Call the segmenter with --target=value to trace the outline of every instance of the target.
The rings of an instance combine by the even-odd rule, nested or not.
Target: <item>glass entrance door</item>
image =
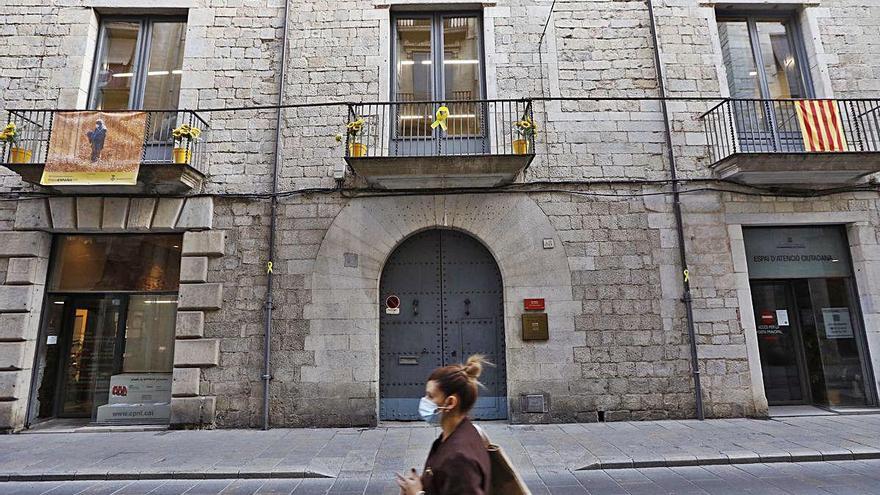
[[[804,369],[801,336],[793,319],[795,313],[789,282],[753,282],[751,287],[765,392],[770,405],[808,403]]]
[[[95,410],[107,402],[110,379],[114,369],[114,359],[122,312],[122,300],[119,296],[105,295],[79,296],[71,298],[65,317],[63,334],[64,342],[62,371],[58,417],[92,417]]]
[[[798,404],[813,404],[831,407],[863,407],[871,404],[872,400],[866,388],[868,381],[867,359],[855,311],[853,283],[847,278],[818,278],[752,282],[752,293],[765,391],[769,405]]]
[[[792,281],[803,340],[810,387],[813,402],[831,407],[842,406],[867,406],[871,399],[865,391],[868,373],[866,355],[854,303],[854,291],[848,278],[828,278]]]

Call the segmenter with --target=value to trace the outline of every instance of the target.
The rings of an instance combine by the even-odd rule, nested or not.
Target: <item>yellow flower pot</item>
[[[367,152],[367,145],[360,143],[349,143],[349,157],[362,157],[366,156]]]
[[[191,160],[192,155],[191,151],[185,148],[173,148],[173,162],[176,164],[189,164]]]
[[[514,154],[527,154],[529,150],[529,144],[528,140],[522,139],[512,140],[512,146]]]
[[[12,147],[10,150],[10,155],[9,155],[11,163],[29,163],[32,157],[32,150],[16,147]]]

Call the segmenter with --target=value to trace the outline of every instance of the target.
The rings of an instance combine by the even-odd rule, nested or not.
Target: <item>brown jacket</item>
[[[442,436],[434,442],[429,453],[421,479],[426,495],[484,495],[488,493],[490,482],[490,460],[483,439],[469,419],[465,418],[444,442]]]

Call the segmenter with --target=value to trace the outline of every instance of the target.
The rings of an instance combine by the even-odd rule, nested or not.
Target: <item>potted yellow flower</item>
[[[346,127],[346,132],[348,136],[349,157],[364,157],[367,153],[367,145],[358,141],[358,137],[365,125],[365,121],[362,117],[348,123]],[[338,136],[337,140],[341,140],[341,136]]]
[[[32,157],[32,150],[16,146],[19,141],[19,134],[18,129],[15,123],[9,122],[4,128],[2,132],[0,132],[0,141],[7,143],[11,145],[9,157],[10,163],[29,163]]]
[[[527,154],[529,151],[529,145],[537,134],[537,126],[531,118],[526,117],[514,123],[515,132],[520,138],[513,140],[512,144],[513,152],[516,154]]]
[[[186,124],[176,127],[172,132],[175,145],[173,151],[173,163],[178,164],[190,164],[192,154],[191,147],[191,142],[199,139],[202,130],[198,128]]]

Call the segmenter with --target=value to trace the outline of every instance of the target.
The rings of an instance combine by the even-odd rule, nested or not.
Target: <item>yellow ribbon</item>
[[[689,269],[688,271],[687,269],[683,271],[684,278],[684,282],[687,283],[689,282]]]
[[[274,262],[270,261],[268,262],[267,263],[267,274],[272,274],[273,272],[273,263]]]
[[[447,130],[447,125],[446,121],[449,116],[449,109],[445,106],[440,106],[436,112],[436,120],[432,123],[431,128],[434,129],[439,126],[445,131]]]

